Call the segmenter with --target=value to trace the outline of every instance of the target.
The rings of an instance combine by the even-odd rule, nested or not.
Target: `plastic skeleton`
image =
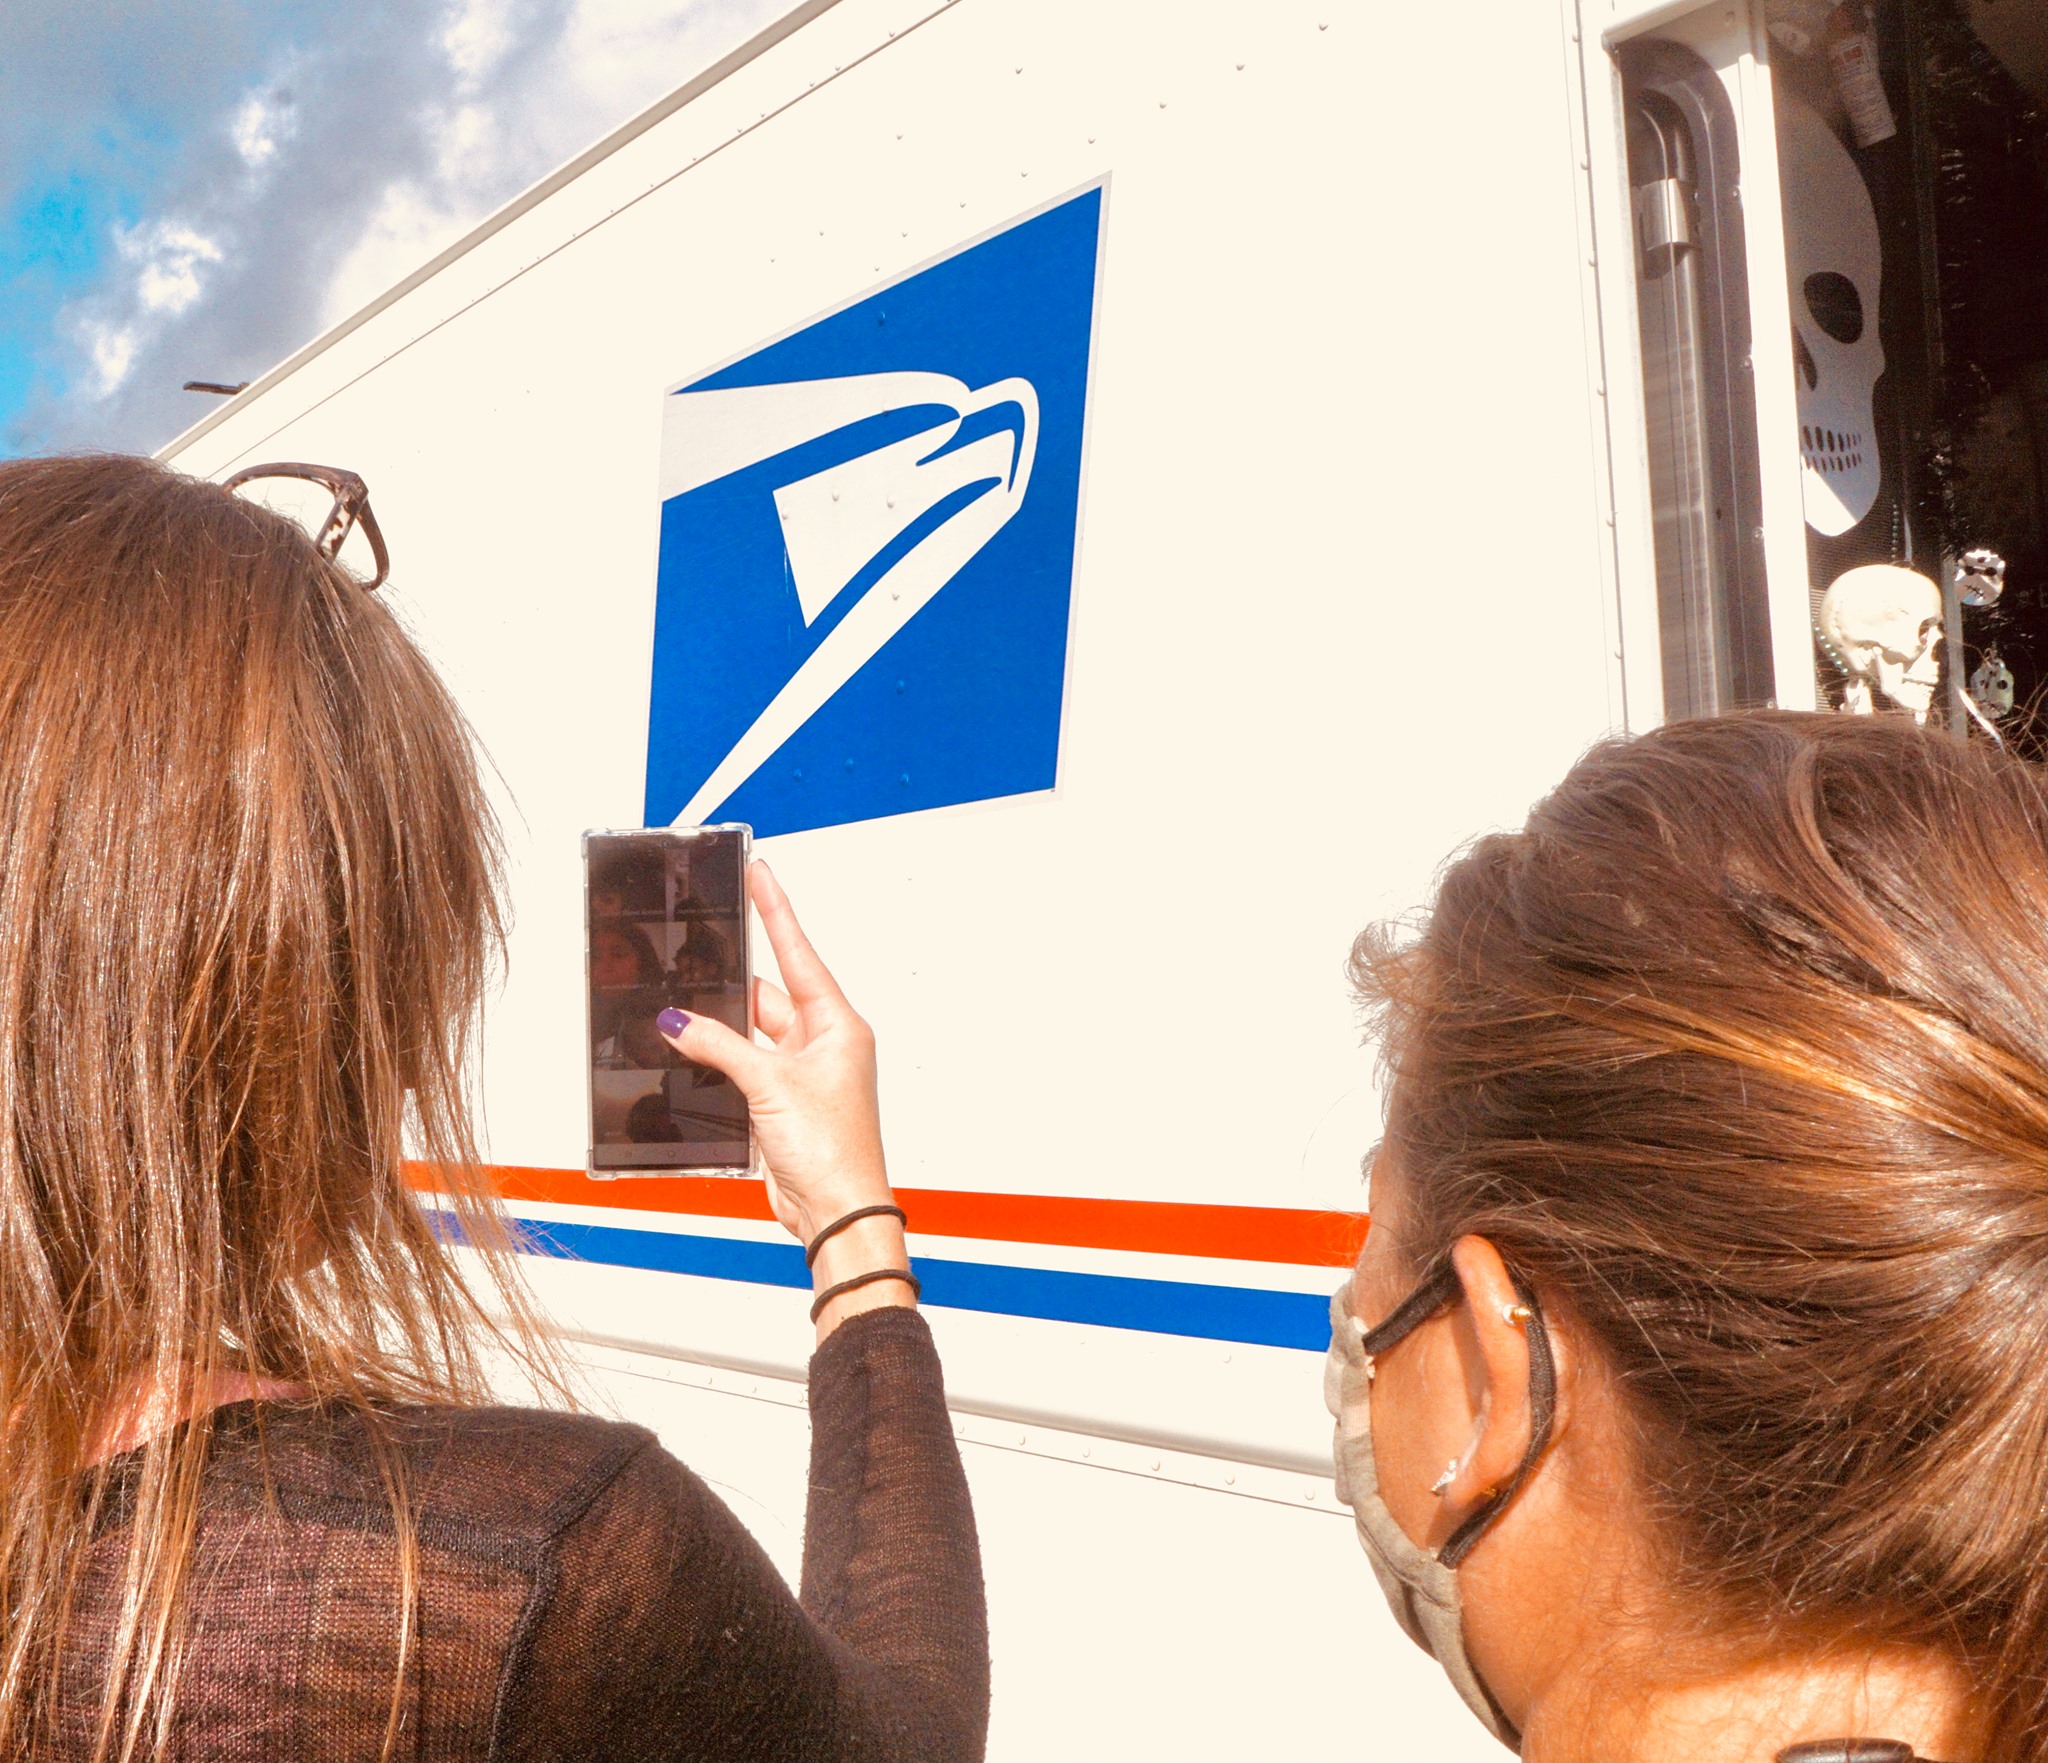
[[[1943,639],[1943,606],[1940,588],[1928,577],[1896,565],[1872,564],[1847,571],[1828,588],[1818,615],[1819,634],[1828,652],[1849,679],[1843,707],[1850,712],[1869,713],[1874,709],[1873,690],[1924,722],[1939,678],[1940,649]]]

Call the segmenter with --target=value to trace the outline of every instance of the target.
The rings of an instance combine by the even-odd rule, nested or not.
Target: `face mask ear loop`
[[[1369,1357],[1389,1349],[1417,1327],[1448,1308],[1461,1296],[1461,1286],[1452,1263],[1447,1256],[1440,1259],[1423,1280],[1378,1326],[1362,1334],[1360,1348]]]
[[[1548,1443],[1554,1419],[1556,1394],[1556,1373],[1547,1331],[1533,1294],[1518,1277],[1514,1281],[1519,1300],[1531,1312],[1525,1326],[1530,1360],[1529,1387],[1531,1434],[1529,1445],[1513,1477],[1481,1508],[1466,1518],[1452,1533],[1437,1554],[1437,1560],[1448,1569],[1457,1567],[1534,1471]]]

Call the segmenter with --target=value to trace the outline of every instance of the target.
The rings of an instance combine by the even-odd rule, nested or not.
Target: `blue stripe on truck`
[[[926,1302],[943,1307],[1322,1352],[1329,1344],[1328,1300],[1313,1294],[1074,1272],[924,1257],[913,1259]],[[800,1249],[794,1245],[556,1221],[508,1220],[528,1253],[602,1264],[803,1289],[811,1284]]]

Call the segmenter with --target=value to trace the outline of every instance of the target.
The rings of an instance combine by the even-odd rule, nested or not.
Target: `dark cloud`
[[[89,290],[65,303],[44,343],[46,372],[58,385],[21,414],[8,451],[83,446],[152,450],[204,412],[202,398],[179,389],[187,378],[238,381],[258,376],[333,319],[338,274],[354,297],[366,297],[585,144],[690,75],[780,11],[778,0],[454,0],[443,5],[360,0],[345,8],[293,4],[8,0],[0,25],[0,174],[16,193],[67,178],[123,190],[129,221],[104,221],[103,262]]]

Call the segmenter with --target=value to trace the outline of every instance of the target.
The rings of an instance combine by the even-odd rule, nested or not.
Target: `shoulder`
[[[440,1410],[413,1419],[405,1435],[406,1452],[419,1471],[418,1499],[429,1508],[450,1506],[521,1529],[544,1541],[581,1518],[589,1506],[641,1458],[666,1456],[646,1428],[586,1415],[526,1409],[495,1408]]]
[[[217,1430],[211,1477],[221,1488],[259,1488],[306,1515],[343,1523],[352,1509],[380,1529],[390,1521],[389,1472],[400,1467],[421,1530],[496,1539],[520,1552],[545,1549],[643,1456],[665,1456],[647,1429],[591,1416],[523,1408],[405,1405],[369,1411],[266,1405],[259,1414],[251,1405],[225,1414]]]

